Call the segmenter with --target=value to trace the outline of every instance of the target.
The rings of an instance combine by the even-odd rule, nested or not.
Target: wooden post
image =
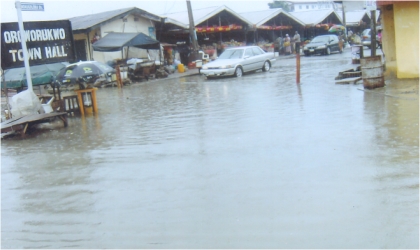
[[[116,73],[117,85],[119,88],[122,87],[122,83],[120,70],[120,66],[118,65],[114,68],[116,69]]]
[[[371,57],[376,56],[376,22],[376,8],[375,10],[371,10]]]
[[[298,83],[299,85],[300,81],[300,53],[297,53],[296,56],[296,83]]]

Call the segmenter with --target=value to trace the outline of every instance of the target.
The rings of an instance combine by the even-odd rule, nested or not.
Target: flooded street
[[[410,89],[396,90],[397,95],[376,91],[363,91],[363,85],[339,85],[334,83],[334,78],[340,70],[354,67],[347,53],[327,56],[302,57],[301,84],[295,84],[295,59],[279,59],[269,73],[259,72],[242,77],[208,80],[199,75],[170,80],[137,83],[123,88],[105,88],[98,90],[99,116],[69,117],[69,127],[32,133],[27,139],[13,138],[1,140],[1,248],[419,248],[419,123],[418,84],[413,98]]]

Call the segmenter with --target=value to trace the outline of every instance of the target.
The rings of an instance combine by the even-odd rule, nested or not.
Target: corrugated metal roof
[[[201,9],[196,9],[192,10],[194,23],[196,25],[201,23],[205,21],[215,15],[223,11],[226,11],[251,26],[251,22],[240,15],[229,8],[225,6],[214,7],[210,7]],[[167,23],[171,23],[184,28],[189,28],[189,22],[188,11],[182,11],[184,12],[168,13],[163,16],[167,18],[165,21]]]
[[[370,19],[369,15],[368,14],[365,10],[356,10],[354,11],[346,11],[346,15],[345,17],[346,21],[346,25],[355,26],[353,25],[358,25],[362,19],[366,16]],[[337,11],[338,16],[339,14],[340,20],[342,20],[342,16],[343,12],[341,11]]]
[[[304,25],[304,23],[287,12],[280,8],[274,8],[276,9],[271,9],[260,11],[241,13],[240,14],[240,15],[249,20],[252,24],[257,26],[257,27],[262,25],[271,19],[279,15],[279,14],[283,14],[294,20],[302,25]]]
[[[335,14],[340,21],[342,20],[334,10],[309,10],[309,11],[290,12],[288,13],[300,20],[306,25],[315,25],[320,23],[325,19],[331,14]]]
[[[371,19],[371,12],[367,10],[356,10],[352,11],[346,11],[346,25],[355,26],[359,25],[359,23],[365,16]],[[376,23],[379,20],[381,12],[378,10],[375,11]],[[338,16],[339,15],[341,21],[342,19],[342,11],[337,11]]]
[[[130,7],[132,8],[127,8],[110,11],[93,14],[75,17],[68,19],[71,21],[73,32],[82,31],[92,29],[106,22],[108,22],[121,17],[130,13],[136,13],[141,15],[146,18],[154,20],[160,20],[160,17],[154,14],[149,13],[145,11],[135,7]]]

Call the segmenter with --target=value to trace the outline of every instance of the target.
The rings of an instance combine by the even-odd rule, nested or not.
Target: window
[[[309,5],[306,5],[306,9],[309,9]]]
[[[299,9],[302,9],[302,5],[299,5]]]
[[[260,55],[264,53],[261,49],[257,47],[253,47],[252,50],[254,55]]]
[[[246,49],[245,56],[252,57],[253,55],[252,49],[248,48],[250,49]]]

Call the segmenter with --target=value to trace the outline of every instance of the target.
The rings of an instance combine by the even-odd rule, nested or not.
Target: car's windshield
[[[217,58],[222,59],[237,59],[242,58],[244,51],[243,49],[228,49],[230,50],[226,50]]]
[[[311,42],[329,42],[329,36],[317,36],[319,37],[315,37]]]

